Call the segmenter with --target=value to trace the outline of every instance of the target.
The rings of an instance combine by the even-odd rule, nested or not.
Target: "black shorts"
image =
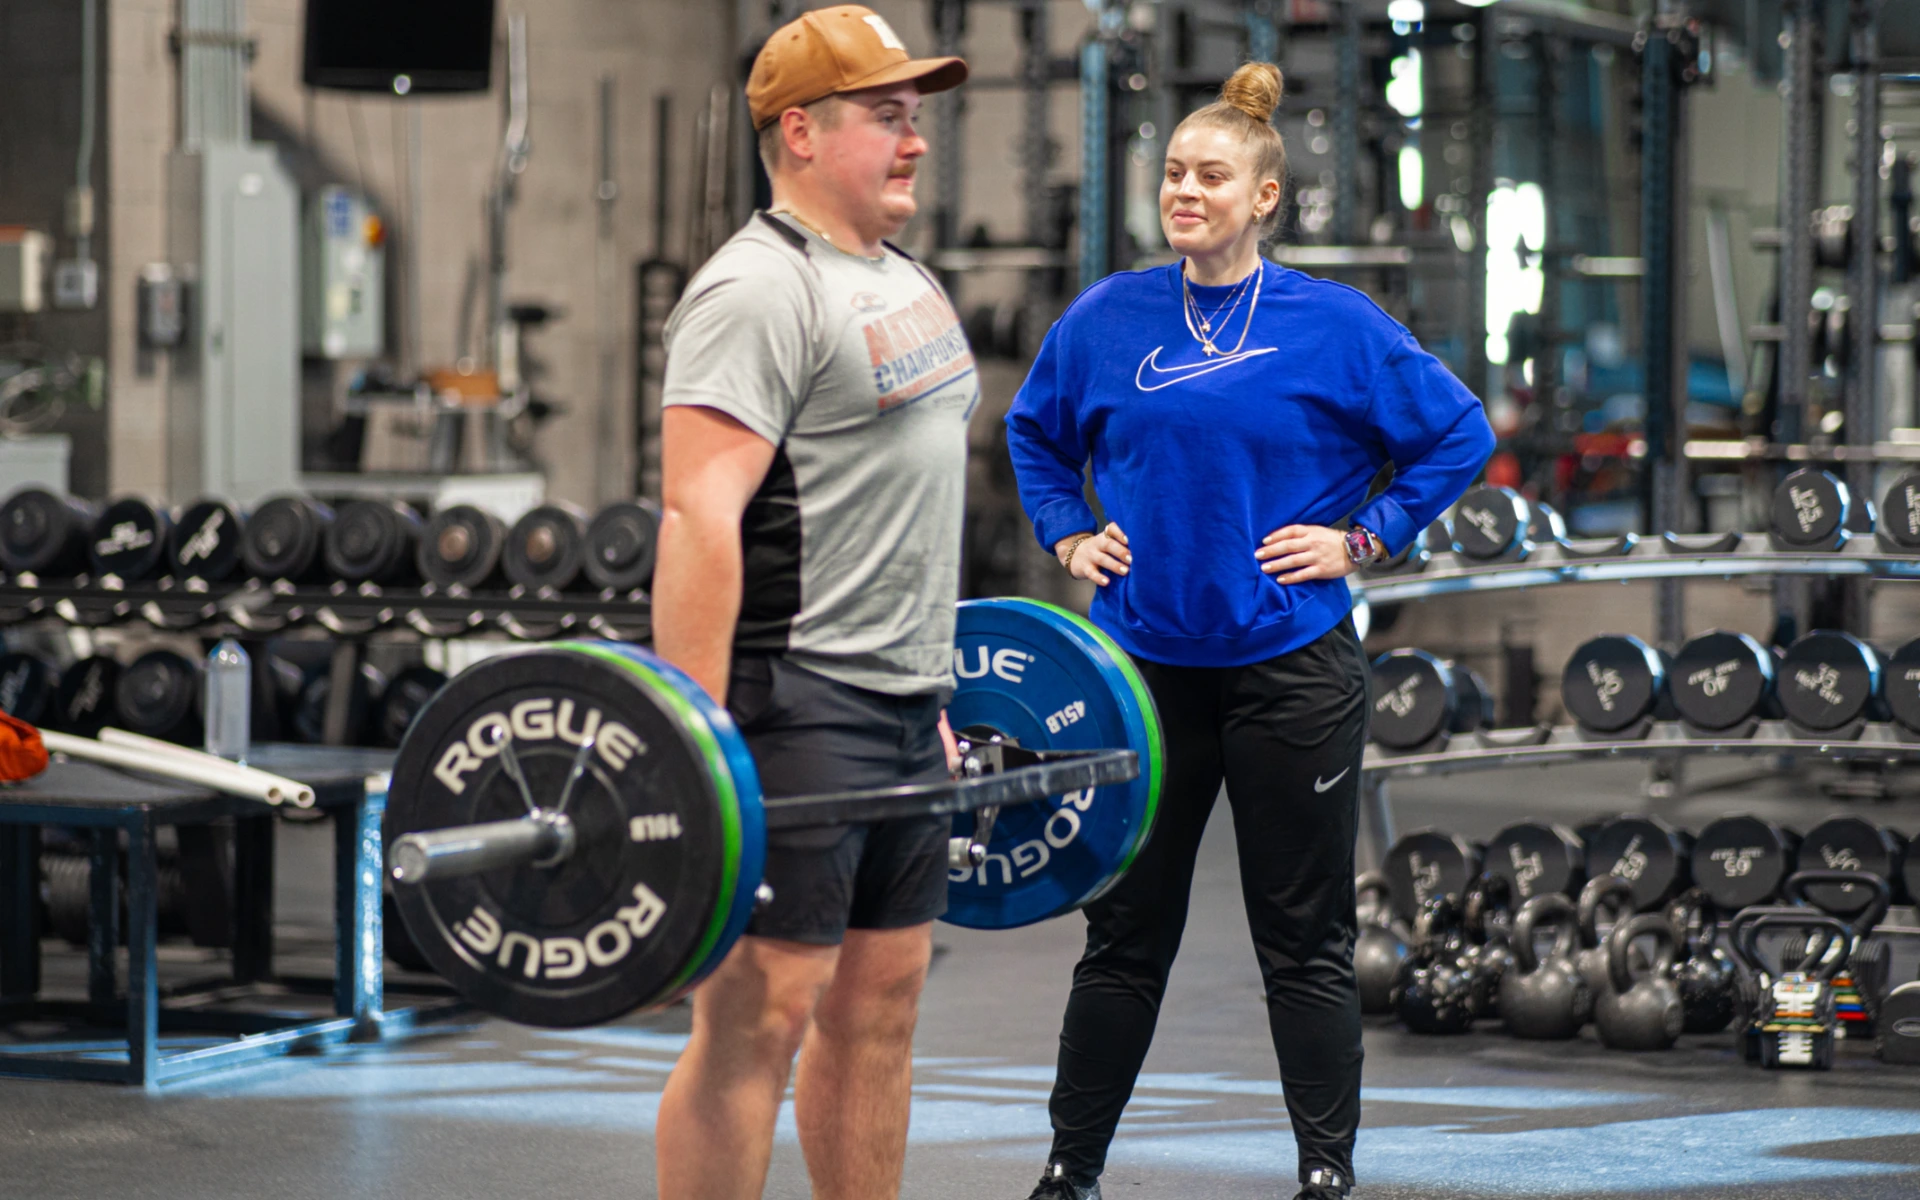
[[[755,758],[764,795],[773,797],[940,781],[949,777],[937,724],[946,698],[943,694],[892,696],[833,681],[777,655],[742,655],[734,660],[726,704]],[[945,912],[947,899],[947,848],[952,818],[941,816],[769,832],[765,879],[774,896],[752,916],[747,935],[822,945],[839,945],[847,929],[896,929],[930,922]]]

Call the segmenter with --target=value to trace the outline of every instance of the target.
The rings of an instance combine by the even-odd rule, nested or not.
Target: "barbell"
[[[1152,828],[1161,781],[1162,739],[1151,696],[1125,652],[1085,619],[1037,601],[998,598],[959,605],[954,656],[957,689],[946,710],[962,744],[962,771],[950,782],[766,799],[746,741],[727,713],[688,676],[643,646],[610,642],[559,642],[487,659],[455,677],[421,712],[395,757],[384,830],[398,916],[430,965],[476,1007],[521,1023],[562,1029],[599,1023],[681,998],[720,964],[768,894],[762,881],[767,831],[930,815],[953,815],[947,921],[976,928],[1011,928],[1071,911],[1098,896],[1124,874]]]

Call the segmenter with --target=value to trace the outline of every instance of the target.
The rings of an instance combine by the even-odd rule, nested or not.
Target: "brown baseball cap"
[[[805,105],[831,95],[913,81],[924,95],[951,89],[965,82],[969,73],[965,61],[956,57],[911,59],[904,43],[884,19],[864,6],[847,4],[810,11],[774,32],[756,56],[745,91],[755,131],[772,123],[788,108]]]

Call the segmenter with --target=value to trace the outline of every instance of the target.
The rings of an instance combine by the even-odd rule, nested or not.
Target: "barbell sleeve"
[[[394,841],[390,854],[390,872],[397,882],[416,884],[435,879],[476,874],[504,866],[539,865],[560,860],[571,851],[574,839],[572,824],[562,816],[543,814],[508,820],[405,834]]]

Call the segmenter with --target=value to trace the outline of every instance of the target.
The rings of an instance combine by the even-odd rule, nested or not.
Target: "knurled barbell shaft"
[[[1139,771],[1138,754],[1130,749],[1078,752],[1050,752],[1042,763],[967,780],[775,799],[764,802],[768,829],[811,827],[929,815],[945,815],[1028,802],[1053,795],[1133,780]],[[412,884],[557,859],[570,850],[571,832],[563,823],[542,819],[543,815],[407,834],[395,840],[390,851],[390,870],[395,881]]]

